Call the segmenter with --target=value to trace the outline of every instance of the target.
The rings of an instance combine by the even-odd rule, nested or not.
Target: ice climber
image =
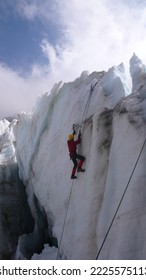
[[[82,169],[82,166],[85,160],[85,157],[81,155],[76,152],[77,148],[77,145],[81,143],[81,132],[79,132],[78,137],[78,138],[75,142],[74,138],[75,130],[72,135],[71,133],[68,137],[68,141],[67,142],[69,151],[70,159],[73,161],[74,165],[72,170],[71,179],[76,179],[77,177],[75,175],[77,169],[77,172],[85,172],[85,169]],[[79,164],[77,160],[77,159],[79,159]]]

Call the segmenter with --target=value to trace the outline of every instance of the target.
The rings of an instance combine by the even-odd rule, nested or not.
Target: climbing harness
[[[60,253],[60,249],[63,237],[63,235],[65,227],[68,211],[71,198],[72,190],[73,190],[74,180],[73,180],[71,185],[70,194],[69,192],[69,197],[67,205],[67,207],[64,220],[63,226],[60,239],[59,243],[58,248],[56,259],[58,259]],[[93,85],[95,86],[91,86],[90,94],[89,94],[85,107],[83,114],[82,120],[81,124],[83,123],[84,120],[85,122],[86,116],[88,111],[91,98],[92,94],[93,91],[95,87],[99,81],[98,81]],[[81,128],[81,127],[82,126],[78,124],[73,124],[73,129],[74,131],[76,127]],[[83,129],[82,132],[83,134]]]
[[[104,245],[110,231],[112,226],[117,214],[123,200],[127,190],[129,186],[130,182],[132,178],[136,168],[141,155],[143,151],[144,147],[146,143],[146,137],[144,141],[141,149],[135,164],[130,176],[127,184],[124,191],[119,203],[114,215],[111,222],[109,227],[106,233],[102,243],[96,257],[96,261],[98,259]]]

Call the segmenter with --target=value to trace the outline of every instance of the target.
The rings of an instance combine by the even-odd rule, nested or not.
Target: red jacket
[[[81,137],[79,134],[78,138],[79,139],[75,141],[73,140],[68,140],[67,142],[70,155],[71,156],[75,154],[76,154],[77,145],[81,143]]]

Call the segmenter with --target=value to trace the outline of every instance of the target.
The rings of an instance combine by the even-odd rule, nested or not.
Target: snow
[[[107,177],[104,194],[104,200],[102,206],[98,227],[99,244],[101,244],[105,235],[109,227],[126,187],[140,152],[142,146],[145,140],[145,133],[143,127],[140,128],[139,132],[141,132],[141,138],[135,129],[127,121],[127,115],[125,114],[122,118],[115,113],[113,120],[113,138],[109,156],[109,164]],[[145,153],[143,153],[143,158],[140,158],[137,168],[133,176],[120,208],[105,245],[105,247],[100,256],[101,259],[110,259],[108,258],[117,259],[117,255],[119,259],[139,259],[144,257],[143,253],[138,251],[137,244],[135,238],[137,239],[139,234],[139,229],[138,225],[140,216],[139,218],[138,212],[143,208],[144,213],[145,203],[144,192],[145,194],[144,186],[146,182],[146,178],[143,164],[146,159],[145,157]],[[141,234],[145,234],[145,222],[140,230]],[[142,179],[142,185],[140,184]],[[142,190],[142,196],[140,193]]]
[[[32,260],[40,260],[38,259],[46,260],[48,259],[48,255],[51,260],[55,260],[56,258],[57,252],[57,248],[53,247],[49,247],[49,246],[50,245],[46,244],[45,243],[44,248],[41,254],[37,254],[35,253],[32,258]]]
[[[136,93],[140,91],[144,88],[145,91],[146,87],[145,85],[146,71],[146,67],[142,62],[136,55],[135,52],[130,60],[130,71],[132,79],[133,87],[132,91]]]
[[[29,232],[33,230],[33,223],[30,211],[28,207],[26,198],[25,187],[18,177],[18,167],[15,150],[16,142],[13,131],[14,127],[17,126],[17,120],[13,120],[11,123],[6,120],[0,120],[0,236],[1,240],[0,247],[0,259],[10,259],[14,258],[15,251],[17,247],[18,237],[25,232]]]
[[[47,215],[49,238],[54,238],[52,244],[46,243],[42,252],[33,254],[32,259],[53,259],[57,258],[62,259],[95,259],[123,193],[145,138],[145,92],[138,91],[139,85],[145,89],[145,81],[144,66],[135,57],[130,60],[130,70],[132,78],[138,75],[137,83],[134,82],[133,93],[129,96],[130,90],[126,81],[123,64],[113,67],[107,72],[95,72],[91,74],[85,71],[74,81],[65,84],[61,82],[55,85],[50,94],[46,93],[39,98],[32,113],[28,115],[24,113],[20,114],[17,124],[14,128],[16,140],[16,151],[19,168],[19,174],[27,188],[28,199],[36,225],[38,217],[35,213],[35,206],[33,202],[33,195],[37,198],[40,206]],[[100,259],[115,259],[142,258],[146,257],[146,246],[144,239],[146,232],[145,220],[146,214],[144,202],[146,193],[145,188],[146,178],[144,164],[146,156],[144,152],[139,160],[139,164],[132,179],[113,226],[100,255]],[[82,142],[78,151],[86,157],[85,165],[86,173],[77,173],[77,180],[70,180],[70,176],[73,165],[69,158],[67,144],[68,134],[72,133],[72,124],[80,124],[82,128]],[[21,259],[26,258],[23,254],[23,246],[25,242],[25,235],[19,242]],[[59,245],[59,249],[56,248],[56,239]],[[67,221],[64,226],[65,216]],[[91,88],[95,86],[91,94]],[[90,103],[87,105],[90,95]],[[136,226],[140,225],[141,229]],[[69,196],[70,201],[68,206]]]
[[[11,161],[14,162],[16,161],[15,152],[14,144],[15,140],[15,138],[13,132],[13,128],[16,123],[16,120],[15,120],[10,124],[7,120],[3,119],[5,120],[0,120],[0,155],[0,163],[1,165]]]

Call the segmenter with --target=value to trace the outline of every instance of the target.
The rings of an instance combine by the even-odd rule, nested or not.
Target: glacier
[[[14,259],[17,247],[19,236],[23,234],[28,234],[32,231],[34,227],[34,223],[28,203],[24,184],[19,177],[18,166],[15,151],[15,147],[16,141],[14,135],[13,128],[18,120],[14,120],[10,122],[6,120],[1,120],[0,123],[0,218],[0,235],[1,239],[0,246],[0,259]]]
[[[132,90],[130,89],[125,73],[124,65],[114,66],[107,71],[94,72],[90,74],[85,70],[80,77],[69,83],[60,82],[54,86],[50,92],[39,97],[31,113],[20,113],[17,120],[10,122],[3,119],[0,123],[0,146],[1,180],[0,185],[2,189],[4,173],[10,183],[13,172],[19,182],[12,184],[20,193],[21,200],[16,202],[22,204],[21,199],[25,197],[25,210],[27,219],[24,232],[18,232],[11,258],[20,259],[64,259],[68,260],[79,259],[146,259],[146,244],[145,240],[146,230],[146,211],[145,207],[146,187],[145,162],[146,158],[145,145],[146,135],[145,131],[146,111],[146,67],[134,53],[130,61],[130,72],[132,80]],[[77,173],[77,180],[71,180],[70,177],[73,164],[69,157],[67,143],[68,136],[72,131],[72,124],[76,124],[76,137],[80,128],[82,132],[82,141],[79,147],[79,152],[86,157],[85,166],[85,174]],[[20,204],[19,219],[23,219]],[[0,236],[4,235],[1,229]],[[3,240],[7,239],[3,236]]]

